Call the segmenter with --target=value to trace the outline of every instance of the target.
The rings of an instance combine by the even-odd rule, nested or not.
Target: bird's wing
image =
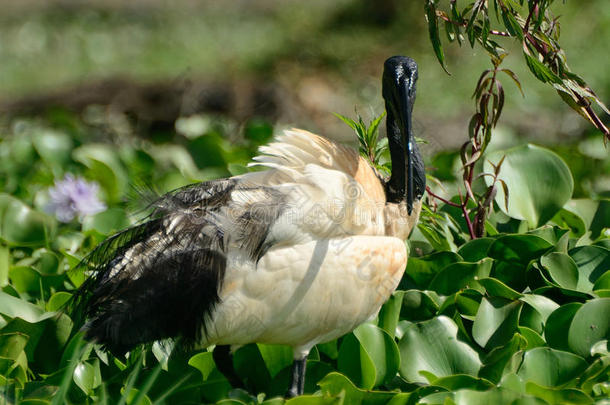
[[[153,212],[148,220],[111,237],[97,247],[83,262],[92,271],[90,276],[77,292],[75,312],[83,311],[88,321],[85,327],[88,337],[96,340],[115,352],[125,352],[140,343],[180,336],[188,342],[197,342],[205,325],[205,320],[219,301],[219,292],[224,276],[228,249],[240,250],[247,260],[258,261],[270,244],[267,237],[269,227],[282,210],[282,194],[271,188],[248,183],[239,178],[230,178],[200,183],[179,189],[160,198],[152,204]]]

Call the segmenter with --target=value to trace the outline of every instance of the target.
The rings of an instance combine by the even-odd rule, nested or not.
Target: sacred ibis
[[[144,221],[105,240],[87,259],[93,268],[92,274],[78,291],[78,302],[86,316],[86,337],[115,353],[123,353],[142,343],[176,337],[192,347],[238,347],[252,342],[287,345],[293,347],[294,361],[290,396],[302,394],[307,356],[314,345],[340,337],[375,315],[399,283],[407,261],[405,240],[418,220],[425,183],[423,160],[413,137],[411,115],[416,93],[417,64],[409,57],[393,56],[384,63],[383,92],[387,113],[387,131],[392,167],[391,177],[386,180],[356,151],[309,132],[295,129],[286,131],[267,146],[263,146],[252,164],[265,169],[238,176],[190,185],[164,195],[151,204],[152,214]]]

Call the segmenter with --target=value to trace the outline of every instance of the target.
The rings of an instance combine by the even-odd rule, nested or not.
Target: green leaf
[[[437,301],[432,297],[437,295],[434,292],[417,290],[409,290],[404,292],[402,299],[402,304],[400,312],[401,316],[401,319],[405,319],[411,321],[420,321],[430,319],[435,315],[439,308]]]
[[[410,257],[407,263],[405,274],[411,277],[419,287],[425,288],[430,282],[442,269],[451,264],[456,262],[463,261],[459,255],[453,252],[444,251],[431,254],[420,258],[416,257]]]
[[[115,232],[123,229],[130,225],[130,222],[124,209],[116,208],[111,208],[92,216],[88,216],[83,220],[83,224],[82,228],[84,232],[92,229],[104,235],[110,235]]]
[[[8,276],[9,278],[9,269],[11,261],[10,256],[9,247],[1,243],[0,244],[0,287],[7,285],[9,281]]]
[[[393,392],[373,391],[363,390],[358,388],[345,376],[336,372],[332,372],[319,382],[320,389],[326,399],[329,395],[333,399],[343,396],[342,401],[338,402],[322,402],[323,404],[332,403],[356,405],[361,404],[379,405],[388,403],[389,400],[397,394]],[[317,404],[321,402],[309,402],[310,398],[306,398],[302,401],[292,402],[293,400],[287,401],[286,405],[301,404],[305,405],[310,404]]]
[[[487,256],[487,250],[494,240],[493,238],[477,238],[470,241],[460,247],[458,254],[462,257],[464,261],[469,262],[476,262],[483,259]]]
[[[378,316],[379,321],[378,323],[379,327],[386,331],[394,339],[396,329],[400,316],[404,292],[400,291],[395,291],[390,297],[386,303],[382,307]]]
[[[492,260],[487,258],[475,263],[468,263],[462,262],[454,263],[446,267],[434,277],[428,288],[441,294],[448,295],[458,291],[463,288],[475,288],[479,284],[475,281],[480,278],[488,277],[492,267]]]
[[[519,299],[527,304],[523,309],[521,313],[520,322],[521,325],[529,327],[539,333],[542,333],[546,321],[552,312],[559,308],[558,304],[544,296],[536,294],[525,294]]]
[[[206,381],[212,372],[216,367],[213,357],[212,352],[202,352],[193,356],[188,360],[188,364],[198,370],[201,374],[203,381]]]
[[[569,328],[576,313],[583,304],[577,302],[573,302],[562,305],[550,314],[546,322],[544,335],[547,343],[550,347],[561,350],[568,351],[570,350],[568,340]]]
[[[526,350],[532,349],[536,347],[546,346],[545,340],[534,330],[523,326],[519,326],[518,329],[520,334],[526,339],[527,343]]]
[[[0,313],[5,316],[11,318],[20,318],[30,323],[36,323],[52,317],[56,314],[53,313],[45,312],[40,308],[28,302],[12,296],[1,291],[0,292]]]
[[[547,270],[552,280],[560,287],[568,289],[577,290],[578,286],[579,273],[577,265],[571,257],[564,253],[552,252],[551,253],[544,255],[540,260],[541,265]]]
[[[73,379],[77,386],[87,395],[91,395],[94,389],[98,387],[101,383],[101,374],[99,366],[99,361],[95,360],[93,363],[87,362],[80,362],[74,370]]]
[[[546,347],[539,347],[526,351],[521,366],[516,374],[525,381],[530,381],[542,386],[549,387],[553,387],[560,386],[569,382],[579,376],[586,369],[587,364],[583,358],[572,353],[560,351]]]
[[[42,245],[46,241],[47,237],[51,237],[55,232],[56,222],[50,217],[34,210],[17,199],[11,196],[0,193],[0,239],[2,239],[10,244],[24,246]]]
[[[554,73],[551,69],[541,62],[536,58],[524,52],[524,58],[525,56],[527,66],[534,75],[537,78],[544,83],[548,82],[562,85],[563,83],[562,79]]]
[[[610,339],[610,317],[606,315],[610,313],[610,298],[598,298],[587,302],[576,311],[568,332],[568,344],[572,351],[584,357],[591,357],[591,349],[597,341]]]
[[[485,297],[481,302],[480,306],[473,324],[472,333],[473,338],[479,345],[487,350],[503,345],[510,341],[517,330],[519,316],[522,304],[518,301],[513,301],[498,297]]]
[[[272,379],[284,368],[293,365],[293,351],[290,347],[281,345],[273,345],[257,344],[260,353]]]
[[[476,376],[481,365],[478,355],[468,344],[462,342],[457,339],[458,328],[450,318],[444,316],[440,316],[431,320],[410,325],[406,329],[402,338],[399,343],[401,358],[400,373],[402,377],[411,382],[427,383],[428,381],[420,372],[427,372],[439,378],[456,374],[465,374]]]
[[[567,253],[573,258],[575,263],[578,268],[578,275],[577,290],[584,292],[591,292],[596,282],[606,271],[610,270],[610,250],[597,246],[583,246],[572,249]]]
[[[367,389],[371,389],[396,375],[400,362],[400,356],[395,342],[385,331],[374,325],[365,323],[354,330],[353,335],[348,335],[344,338],[339,351],[338,370],[344,373],[357,385]]]
[[[525,234],[516,234],[512,235],[505,235],[498,238],[491,244],[488,250],[488,256],[495,259],[505,261],[514,261],[527,264],[531,260],[538,257],[553,246],[549,242],[538,236]]]
[[[485,289],[488,295],[492,296],[501,297],[511,300],[515,300],[522,297],[522,294],[516,291],[509,287],[501,281],[494,278],[484,278],[477,280]]]
[[[502,346],[497,347],[488,352],[488,353],[483,360],[483,365],[478,375],[495,383],[499,382],[503,375],[507,365],[515,353],[525,348],[527,344],[527,340],[522,335],[515,333],[509,342]]]
[[[448,75],[449,73],[446,68],[444,54],[439,34],[439,29],[437,21],[435,1],[433,0],[427,0],[425,4],[424,3],[425,12],[428,24],[428,31],[430,40],[434,51],[437,58],[443,69]]]
[[[502,211],[514,218],[527,220],[531,227],[536,227],[544,224],[558,212],[571,197],[573,189],[573,180],[568,167],[560,157],[547,149],[532,145],[526,145],[503,151],[497,151],[490,153],[484,165],[484,171],[493,172],[492,163],[496,163],[505,156],[500,173],[500,177],[506,184],[510,192],[508,210],[504,205],[505,194],[500,187],[494,199]],[[485,180],[488,186],[491,186],[492,179],[486,176]]]
[[[565,388],[561,389],[555,388],[544,387],[530,381],[526,383],[526,392],[536,397],[545,401],[550,404],[593,404],[593,399],[581,391],[573,388]]]

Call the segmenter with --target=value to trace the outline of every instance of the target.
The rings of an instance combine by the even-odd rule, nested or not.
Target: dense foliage
[[[485,165],[496,165],[503,158],[501,176],[509,193],[508,198],[499,187],[488,219],[483,224],[487,236],[472,240],[460,209],[437,201],[428,205],[409,243],[411,255],[401,286],[375,319],[336,341],[316,346],[308,360],[306,395],[286,402],[314,404],[517,403],[604,403],[610,392],[610,322],[610,241],[606,227],[610,222],[610,201],[602,198],[572,198],[574,185],[568,166],[556,153],[528,144],[501,151],[491,145],[486,152]],[[273,130],[266,122],[252,120],[239,130],[233,123],[196,115],[176,121],[176,134],[153,140],[120,135],[104,116],[86,123],[68,114],[56,111],[43,121],[14,120],[0,141],[0,384],[3,403],[37,404],[84,403],[132,404],[163,403],[284,403],[281,397],[289,383],[291,348],[256,344],[241,347],[234,355],[235,368],[248,387],[248,392],[233,389],[215,367],[210,350],[189,352],[168,342],[142,347],[119,359],[82,340],[78,323],[60,310],[84,278],[82,270],[71,270],[99,241],[138,218],[126,215],[126,201],[134,201],[133,185],[154,185],[160,193],[193,181],[241,173],[258,145],[269,140]],[[68,172],[100,185],[100,198],[109,208],[93,216],[85,213],[64,224],[48,213],[50,191]],[[441,153],[430,160],[430,183],[442,181],[447,191],[453,189],[460,152]],[[585,171],[574,158],[581,184],[609,164],[608,160],[590,158],[586,141],[570,150],[593,162]],[[487,175],[472,184],[484,190]],[[478,165],[477,173],[494,169]]]

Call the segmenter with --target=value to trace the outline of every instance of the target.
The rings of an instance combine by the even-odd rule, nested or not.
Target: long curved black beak
[[[395,56],[390,58],[385,62],[383,78],[383,95],[386,104],[387,118],[387,134],[392,164],[392,176],[386,184],[386,198],[388,202],[406,202],[409,216],[412,212],[414,202],[422,193],[418,184],[422,182],[420,178],[423,174],[423,167],[415,141],[412,128],[412,113],[416,90],[416,84],[418,72],[416,62],[409,57]]]
[[[402,119],[400,119],[402,126],[401,130],[406,154],[406,202],[409,216],[412,212],[413,204],[415,199],[414,180],[413,165],[414,167],[415,140],[412,129],[412,111],[413,107],[412,102],[413,98],[412,94],[415,78],[407,76],[400,87],[400,109],[399,113]]]

